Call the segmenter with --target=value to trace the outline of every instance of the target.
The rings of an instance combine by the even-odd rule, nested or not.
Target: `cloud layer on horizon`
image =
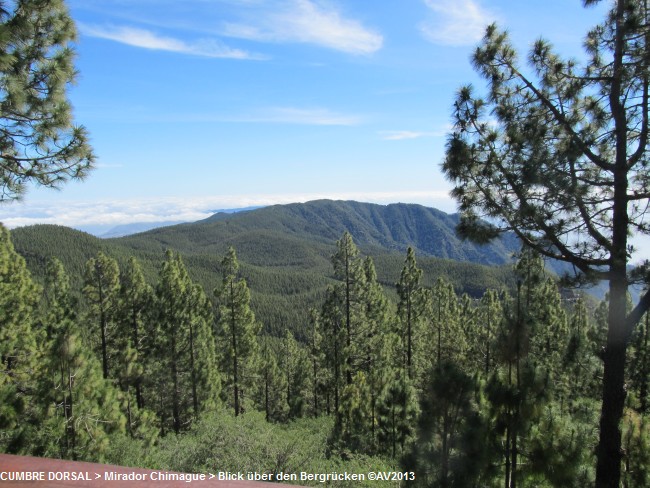
[[[111,226],[143,222],[196,221],[209,217],[216,210],[305,202],[318,199],[353,200],[383,204],[398,202],[414,202],[435,207],[448,212],[454,212],[454,204],[446,191],[405,191],[401,192],[319,193],[283,195],[239,195],[185,198],[178,197],[131,199],[92,202],[76,201],[13,203],[3,208],[4,212],[0,213],[0,222],[10,228],[39,224],[55,224],[76,228],[94,225]]]

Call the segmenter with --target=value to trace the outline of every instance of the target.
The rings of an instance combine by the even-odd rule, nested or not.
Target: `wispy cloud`
[[[429,137],[440,137],[446,134],[443,132],[437,132],[433,131],[429,132],[421,131],[416,131],[400,130],[398,131],[380,131],[380,135],[383,140],[395,141],[400,140],[409,140],[422,138]]]
[[[480,40],[485,30],[485,26],[496,20],[496,15],[481,6],[478,0],[423,0],[431,12],[430,19],[420,24],[420,30],[424,37],[432,43],[455,46],[473,45]]]
[[[379,131],[379,135],[383,140],[392,141],[412,140],[415,139],[435,137],[443,137],[452,131],[453,128],[451,124],[441,124],[437,129],[426,131],[404,130],[389,130]]]
[[[433,206],[446,211],[454,211],[454,204],[447,191],[426,191],[362,192],[329,192],[315,193],[239,195],[183,197],[94,201],[19,202],[3,207],[0,213],[0,221],[9,228],[38,224],[54,224],[72,227],[109,226],[146,222],[195,221],[209,217],[215,209],[234,208],[303,202],[319,199],[354,200],[384,204],[396,202],[410,202]]]
[[[258,10],[254,18],[242,23],[228,22],[224,24],[223,35],[233,37],[259,41],[282,42],[295,42],[313,44],[357,55],[366,55],[376,52],[382,47],[383,37],[378,33],[365,27],[358,21],[346,18],[337,10],[329,4],[319,3],[312,0],[289,0],[281,3],[280,7],[261,14]]]
[[[201,39],[190,42],[175,38],[160,35],[149,30],[139,28],[123,26],[103,26],[89,25],[80,23],[79,27],[81,32],[88,36],[105,39],[136,47],[153,50],[159,50],[198,56],[214,58],[247,59],[265,59],[261,56],[227,46],[217,39]]]
[[[232,121],[246,122],[275,123],[305,125],[340,126],[352,126],[360,124],[363,120],[361,116],[349,114],[338,113],[325,108],[306,108],[284,107],[272,107],[261,109],[255,113],[233,118]]]
[[[117,106],[86,109],[85,116],[100,120],[107,120],[124,124],[146,124],[159,123],[166,124],[189,123],[203,123],[207,124],[220,123],[259,123],[327,126],[353,126],[362,124],[367,118],[362,115],[336,111],[322,107],[263,107],[247,109],[226,113],[217,111],[213,112],[181,112],[167,111],[161,114],[144,109],[138,110],[134,107],[126,107]],[[130,111],[128,119],[124,119],[124,110]]]

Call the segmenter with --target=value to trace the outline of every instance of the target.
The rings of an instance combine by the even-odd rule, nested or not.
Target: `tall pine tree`
[[[35,309],[38,299],[38,288],[33,282],[26,267],[24,259],[14,251],[9,232],[0,224],[0,449],[11,452],[17,452],[22,448],[21,431],[34,420],[36,396],[34,380],[36,369],[41,358],[36,333],[33,329]]]
[[[111,366],[117,347],[115,340],[115,324],[119,286],[119,268],[116,260],[107,256],[101,250],[95,258],[91,258],[86,264],[84,283],[84,295],[89,305],[89,317],[97,331],[99,338],[99,349],[101,353],[103,375],[105,379],[109,378]]]
[[[221,288],[214,291],[219,300],[219,313],[218,328],[221,340],[224,348],[223,367],[227,375],[226,385],[232,392],[234,415],[238,416],[242,411],[242,401],[241,397],[243,385],[247,383],[247,368],[255,359],[258,353],[257,337],[261,329],[261,324],[255,320],[255,316],[250,307],[250,293],[245,280],[239,276],[239,265],[234,248],[230,247],[221,264],[223,276]]]

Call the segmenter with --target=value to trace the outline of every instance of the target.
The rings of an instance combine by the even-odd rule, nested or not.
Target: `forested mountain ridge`
[[[218,213],[203,221],[155,229],[139,234],[120,238],[100,239],[85,233],[59,226],[40,225],[14,229],[12,237],[16,250],[25,257],[28,267],[36,278],[41,276],[49,258],[56,257],[61,260],[74,282],[80,282],[86,261],[101,250],[124,264],[132,254],[141,262],[145,277],[151,282],[156,278],[165,249],[173,249],[182,255],[191,276],[210,291],[218,285],[221,271],[220,258],[231,245],[237,249],[243,274],[252,290],[252,306],[269,332],[281,336],[288,327],[299,336],[307,319],[306,310],[319,302],[332,276],[330,257],[334,251],[334,243],[343,232],[349,231],[363,252],[375,259],[379,281],[390,290],[398,278],[407,246],[413,247],[425,272],[425,282],[430,284],[443,275],[460,291],[478,297],[485,289],[501,287],[509,277],[509,269],[483,265],[505,263],[518,248],[512,238],[490,246],[480,246],[460,241],[453,232],[458,217],[430,208],[409,204],[378,205],[365,203],[320,200],[301,204],[278,205],[234,214]]]
[[[459,219],[457,214],[447,214],[439,210],[418,205],[400,203],[385,205],[348,201],[317,200],[312,202],[283,205],[277,205],[239,214],[217,214],[194,225],[204,224],[215,231],[225,225],[236,225],[242,232],[254,229],[265,229],[312,240],[329,245],[347,230],[361,248],[372,248],[403,253],[411,246],[418,255],[430,256],[486,264],[503,264],[510,261],[511,254],[519,249],[519,244],[513,236],[509,236],[492,245],[482,246],[461,240],[454,231]]]

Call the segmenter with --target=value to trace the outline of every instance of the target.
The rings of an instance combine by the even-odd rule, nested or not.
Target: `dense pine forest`
[[[577,487],[593,484],[602,370],[600,355],[606,329],[607,303],[577,293],[563,292],[538,255],[522,250],[503,284],[470,296],[442,276],[427,282],[410,247],[388,288],[380,283],[372,255],[362,255],[348,231],[330,245],[330,269],[323,277],[325,288],[314,305],[304,311],[305,321],[273,334],[262,325],[269,318],[254,312],[253,297],[232,246],[219,258],[217,285],[208,289],[190,276],[183,256],[172,249],[160,254],[155,276],[147,276],[135,256],[121,262],[99,249],[81,268],[68,271],[59,258],[48,258],[36,280],[14,248],[8,231],[2,230],[0,261],[3,318],[2,355],[3,364],[1,449],[5,452],[194,472],[222,470],[261,472],[359,472],[396,470],[415,474],[414,486],[499,486],[516,481],[520,486]],[[646,316],[632,339],[627,372],[628,393],[624,421],[624,482],[627,487],[649,486],[650,474],[649,380],[650,376],[650,319]]]
[[[309,320],[309,308],[320,307],[326,288],[334,279],[330,261],[332,244],[348,229],[352,232],[358,245],[375,260],[379,280],[392,297],[396,297],[394,284],[403,264],[403,254],[410,245],[417,252],[425,284],[431,286],[439,276],[449,279],[457,290],[478,298],[486,288],[497,288],[512,278],[507,264],[518,246],[512,237],[488,246],[478,246],[460,240],[453,231],[459,217],[418,205],[398,204],[384,206],[365,203],[321,200],[302,204],[281,205],[235,214],[217,214],[203,221],[158,229],[144,233],[116,239],[100,239],[66,227],[40,225],[15,229],[11,234],[15,247],[25,258],[34,278],[41,283],[47,262],[54,256],[61,260],[76,288],[81,288],[85,262],[100,251],[116,259],[122,268],[131,256],[137,257],[148,282],[154,283],[158,274],[161,257],[169,247],[182,254],[189,274],[207,290],[212,290],[221,283],[221,258],[231,245],[237,250],[242,274],[252,292],[251,305],[261,319],[265,331],[280,337],[288,327],[299,340],[306,340],[304,324]]]

